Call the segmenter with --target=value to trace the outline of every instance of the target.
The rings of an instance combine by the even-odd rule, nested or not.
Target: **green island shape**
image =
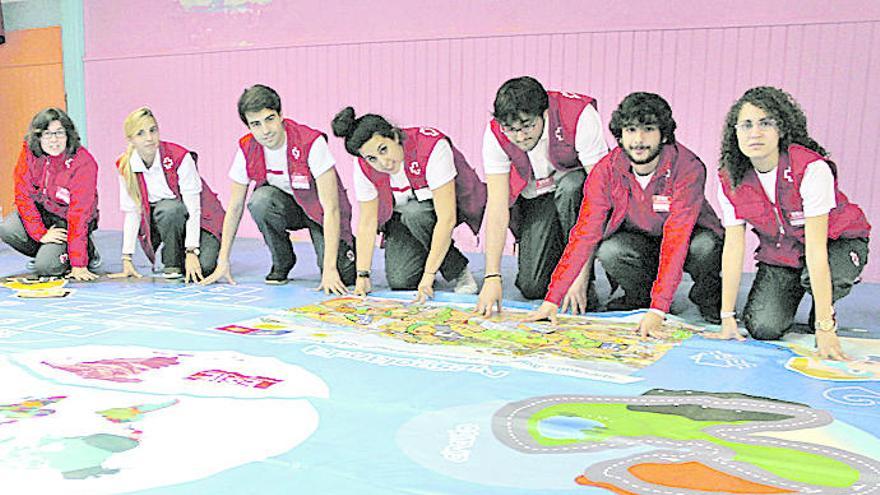
[[[605,441],[615,437],[655,437],[681,442],[704,441],[728,448],[735,452],[734,460],[756,466],[779,477],[793,481],[818,486],[849,487],[859,480],[859,472],[845,463],[828,457],[788,448],[748,444],[723,440],[704,432],[705,428],[721,425],[744,425],[761,419],[747,419],[736,421],[702,421],[675,414],[634,411],[626,404],[573,403],[548,406],[530,417],[528,423],[529,434],[541,445],[549,447],[598,442]],[[583,437],[579,439],[555,439],[542,436],[539,432],[538,425],[542,420],[557,416],[582,418],[602,423],[604,427],[582,430]]]

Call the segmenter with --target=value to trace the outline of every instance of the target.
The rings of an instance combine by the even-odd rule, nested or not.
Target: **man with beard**
[[[588,278],[594,255],[601,262],[610,279],[620,284],[625,294],[607,303],[607,310],[651,309],[642,317],[639,328],[642,336],[656,335],[671,305],[683,271],[687,271],[695,282],[688,296],[698,307],[704,320],[711,323],[720,323],[720,269],[722,241],[720,221],[705,197],[704,190],[706,175],[705,166],[695,154],[674,139],[675,124],[669,104],[657,94],[638,92],[627,96],[613,113],[609,127],[619,145],[598,162],[586,180],[583,202],[578,219],[562,257],[553,274],[545,301],[528,319],[555,319],[559,307],[577,312],[585,306],[581,295]]]
[[[483,140],[483,163],[487,182],[486,269],[477,307],[477,313],[490,316],[495,305],[500,312],[502,299],[501,258],[509,227],[518,245],[518,268],[515,285],[527,299],[540,299],[545,297],[551,274],[563,251],[570,230],[575,223],[583,196],[583,184],[588,172],[607,151],[595,100],[588,96],[571,92],[547,91],[536,79],[526,76],[508,80],[497,91],[492,119],[486,128]]]

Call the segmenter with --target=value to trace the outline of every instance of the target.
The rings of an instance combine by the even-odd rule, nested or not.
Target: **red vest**
[[[718,173],[724,193],[733,205],[737,216],[751,224],[760,241],[756,256],[757,260],[768,264],[800,268],[804,267],[805,239],[803,201],[800,195],[800,187],[808,165],[818,160],[826,160],[835,176],[834,185],[837,206],[829,212],[828,227],[828,239],[849,238],[868,238],[871,228],[862,210],[848,199],[838,188],[836,165],[819,154],[797,144],[791,144],[787,153],[781,153],[777,167],[776,204],[772,204],[765,193],[755,170],[751,167],[746,171],[741,183],[734,189],[728,172],[722,169]]]
[[[88,264],[87,241],[89,225],[98,220],[97,173],[97,164],[93,157],[83,146],[72,156],[65,154],[55,157],[47,156],[35,157],[24,142],[14,174],[15,202],[20,217],[30,237],[38,241],[48,231],[35,204],[40,204],[46,211],[67,220],[68,240],[68,251],[70,262],[73,267],[84,267]]]
[[[177,199],[181,199],[178,170],[185,156],[189,153],[197,165],[198,155],[174,143],[161,141],[158,150],[165,178],[170,189]],[[208,231],[220,240],[225,212],[216,194],[210,188],[205,181],[201,178],[202,188],[200,197],[201,207],[201,217],[200,221],[201,229]],[[138,237],[145,254],[151,262],[155,262],[155,253],[152,246],[150,225],[151,209],[146,183],[142,173],[137,173],[141,202],[141,222]],[[120,165],[118,160],[116,166]]]
[[[578,219],[569,236],[569,242],[553,274],[545,300],[559,304],[584,264],[593,254],[601,241],[612,236],[628,218],[632,226],[651,235],[662,236],[658,270],[651,292],[652,308],[668,312],[681,279],[693,229],[696,224],[722,234],[720,221],[705,197],[706,168],[694,153],[679,143],[663,146],[656,172],[644,190],[632,174],[630,161],[622,149],[617,147],[599,161],[588,176],[584,188],[585,193]]]
[[[283,122],[287,140],[287,150],[288,172],[295,200],[303,209],[308,217],[320,225],[323,225],[323,208],[319,200],[316,184],[308,165],[309,152],[315,140],[320,137],[327,138],[324,133],[285,118]],[[261,146],[250,132],[239,140],[240,147],[245,157],[248,179],[255,181],[257,188],[267,183],[267,174],[263,146]],[[340,215],[340,238],[352,246],[353,240],[351,229],[351,205],[345,190],[334,166],[332,173],[336,174]],[[294,180],[298,177],[305,178],[309,188],[301,188],[302,181]]]
[[[428,188],[426,172],[430,156],[437,142],[444,138],[450,144],[457,173],[455,179],[457,215],[457,224],[466,223],[476,236],[479,232],[487,200],[486,185],[480,179],[461,153],[443,133],[430,127],[406,128],[402,130],[404,134],[404,161],[403,168],[409,182],[414,191]],[[359,157],[358,162],[364,174],[376,188],[378,193],[378,222],[380,227],[390,219],[393,209],[393,196],[390,184],[390,175],[377,171],[368,165],[364,159]]]
[[[549,160],[558,171],[570,170],[582,166],[578,158],[575,142],[577,123],[582,112],[588,104],[596,108],[596,100],[588,96],[576,93],[548,91],[548,122],[546,122],[549,139],[548,146]],[[512,206],[532,177],[532,166],[527,154],[510,141],[503,132],[499,123],[493,119],[490,124],[491,129],[502,148],[511,160],[509,205]]]

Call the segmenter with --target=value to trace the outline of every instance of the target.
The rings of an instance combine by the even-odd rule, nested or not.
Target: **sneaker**
[[[26,264],[26,270],[30,272],[35,272],[36,270],[35,264],[35,260],[31,259],[33,260],[29,260]]]
[[[99,252],[95,249],[94,255],[90,259],[87,266],[90,271],[94,271],[102,266],[102,259]]]
[[[651,304],[650,298],[641,300],[624,295],[616,298],[608,302],[606,306],[606,311],[627,311],[646,308],[649,308]]]
[[[269,285],[284,285],[288,283],[288,277],[289,269],[285,271],[277,270],[273,265],[273,267],[269,274],[265,278],[265,283]]]
[[[478,286],[476,281],[470,271],[466,267],[461,274],[456,278],[454,280],[450,281],[454,287],[454,292],[460,294],[476,294],[478,291]]]
[[[172,280],[177,279],[183,277],[180,269],[176,267],[165,267],[163,270],[163,277],[168,280]]]

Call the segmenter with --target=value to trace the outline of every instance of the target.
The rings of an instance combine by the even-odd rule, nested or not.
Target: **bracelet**
[[[369,279],[371,276],[371,272],[368,270],[358,270],[356,273],[357,278],[365,278]]]
[[[735,318],[737,312],[733,311],[721,311],[720,313],[720,317],[721,319],[730,318]]]
[[[500,280],[502,279],[502,275],[499,273],[490,273],[492,274],[488,274],[484,275],[484,281],[487,279],[493,278],[497,278]]]
[[[124,261],[132,261],[132,255],[130,254],[123,254],[120,258]]]

